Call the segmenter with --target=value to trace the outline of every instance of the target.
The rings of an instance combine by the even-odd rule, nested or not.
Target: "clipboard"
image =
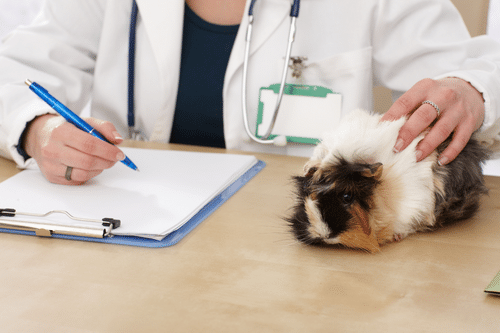
[[[70,212],[66,211],[32,212],[18,212],[15,207],[0,207],[0,232],[15,234],[48,237],[59,239],[96,242],[100,243],[158,248],[171,246],[176,244],[232,196],[262,170],[265,166],[264,162],[259,160],[234,181],[232,182],[200,209],[186,222],[160,240],[136,236],[122,235],[115,234],[115,230],[119,230],[122,221],[113,217],[105,217],[97,219],[75,216]],[[60,229],[61,225],[44,219],[57,215],[64,215],[68,218],[78,220],[78,225],[74,230]],[[29,224],[20,224],[21,220]],[[90,233],[85,235],[86,231]]]

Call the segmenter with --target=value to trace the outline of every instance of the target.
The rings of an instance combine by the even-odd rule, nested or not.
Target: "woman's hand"
[[[105,169],[112,167],[116,162],[124,159],[125,155],[120,149],[93,136],[77,128],[66,121],[62,117],[50,114],[37,117],[29,123],[24,136],[23,145],[26,152],[36,160],[44,176],[52,183],[77,185],[81,184],[98,175]],[[120,144],[123,140],[111,123],[87,117],[86,121],[110,141],[114,144]],[[71,181],[65,178],[68,166],[73,168],[70,175]]]
[[[416,158],[418,162],[425,158],[453,133],[452,141],[439,157],[439,164],[445,165],[457,157],[469,140],[473,132],[479,129],[484,119],[485,110],[483,97],[474,87],[464,80],[457,78],[445,78],[439,80],[425,79],[418,82],[395,102],[382,118],[382,121],[389,121],[398,119],[403,116],[411,115],[401,129],[394,148],[394,152],[399,152],[406,148],[418,135],[436,121],[430,130],[417,146]],[[421,104],[425,101],[431,101],[439,108],[440,114],[434,106],[427,103]]]

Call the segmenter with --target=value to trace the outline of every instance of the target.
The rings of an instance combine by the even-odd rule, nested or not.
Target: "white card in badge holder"
[[[287,142],[292,142],[310,144],[314,144],[318,143],[323,133],[329,131],[339,123],[341,115],[342,96],[338,93],[334,93],[331,89],[319,86],[301,85],[287,84],[284,91],[284,95],[276,122],[270,137],[271,139],[279,135],[285,135],[287,138]],[[267,87],[262,87],[259,92],[259,106],[257,119],[256,136],[260,138],[265,134],[271,122],[280,84],[274,84]]]

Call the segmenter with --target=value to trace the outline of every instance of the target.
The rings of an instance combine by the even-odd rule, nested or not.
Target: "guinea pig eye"
[[[352,204],[354,200],[354,196],[352,194],[348,193],[342,193],[341,195],[341,199],[344,204],[348,205]]]

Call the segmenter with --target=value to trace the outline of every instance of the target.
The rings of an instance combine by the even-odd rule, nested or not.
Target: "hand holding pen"
[[[91,118],[87,118],[85,122],[56,100],[44,89],[34,83],[28,81],[26,82],[34,92],[58,112],[64,114],[64,118],[51,114],[47,114],[36,118],[28,124],[23,139],[24,147],[27,153],[36,160],[42,172],[49,181],[61,184],[81,184],[98,175],[105,169],[111,168],[117,161],[121,161],[132,169],[137,169],[134,165],[115,144],[119,144],[123,140],[111,123]],[[68,114],[76,116],[75,120],[70,120]],[[85,131],[92,131],[91,135]]]

